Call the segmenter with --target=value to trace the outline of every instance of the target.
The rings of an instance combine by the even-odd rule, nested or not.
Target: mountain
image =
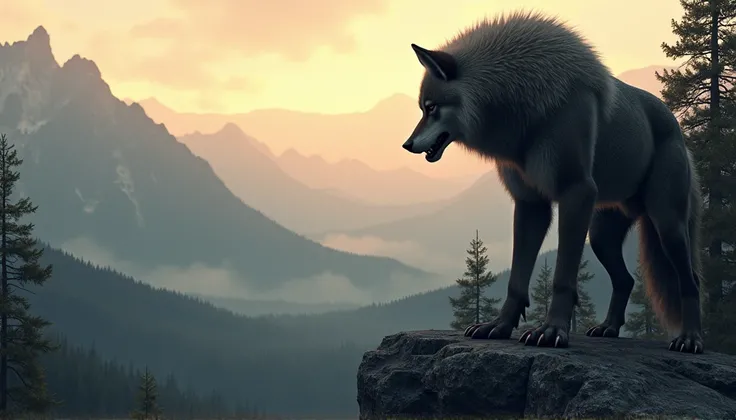
[[[267,295],[291,300],[313,295],[336,301],[348,294],[365,302],[387,299],[431,287],[432,275],[390,259],[356,255],[332,250],[291,232],[242,202],[223,184],[206,161],[195,156],[160,124],[153,123],[138,104],[128,106],[113,96],[94,62],[75,56],[60,67],[52,55],[48,33],[40,26],[27,40],[0,46],[0,129],[8,134],[25,159],[17,192],[31,197],[40,208],[35,216],[36,233],[45,240],[105,265],[110,265],[152,283],[164,284],[191,292],[206,290],[211,294],[257,298]]]
[[[653,65],[643,68],[635,69],[623,72],[617,76],[620,80],[649,92],[661,98],[661,92],[663,85],[656,77],[655,72],[662,72],[664,69],[669,70],[674,70],[678,67]]]
[[[245,203],[265,214],[283,226],[300,234],[308,234],[328,230],[350,230],[429,213],[447,204],[441,201],[431,203],[400,206],[386,206],[372,205],[336,195],[327,191],[310,188],[288,174],[274,161],[274,157],[266,145],[247,135],[235,124],[229,123],[214,134],[195,133],[178,137],[179,141],[184,144],[196,155],[206,160],[229,189]]]
[[[443,177],[458,177],[479,175],[487,169],[487,164],[452,144],[442,160],[431,165],[422,158],[405,151],[400,147],[413,130],[421,115],[415,99],[403,94],[398,94],[383,100],[367,111],[347,114],[324,114],[275,109],[256,110],[251,112],[238,114],[212,114],[178,113],[152,98],[138,101],[153,120],[163,124],[174,134],[179,136],[197,131],[204,133],[213,133],[229,122],[235,123],[250,135],[268,145],[278,156],[290,148],[305,156],[320,155],[328,162],[334,163],[343,160],[358,160],[376,170],[391,170],[405,167],[434,178]]]
[[[347,196],[382,205],[406,205],[418,203],[430,203],[451,198],[470,185],[479,175],[473,175],[441,178],[428,176],[408,168],[379,171],[373,169],[358,159],[345,159],[332,163],[327,161],[319,155],[305,156],[293,149],[288,149],[276,158],[281,169],[292,177],[313,188],[342,192]]]

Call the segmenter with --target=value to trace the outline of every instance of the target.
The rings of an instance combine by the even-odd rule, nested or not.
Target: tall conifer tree
[[[469,325],[488,321],[499,315],[496,307],[501,299],[487,297],[484,292],[498,279],[493,273],[487,270],[489,259],[487,255],[487,248],[480,239],[476,229],[476,237],[470,242],[470,247],[467,251],[466,270],[463,277],[455,280],[462,292],[458,298],[449,297],[453,311],[454,319],[451,323],[451,327],[455,329],[464,329]]]
[[[708,341],[716,348],[720,348],[724,338],[730,337],[731,325],[725,325],[721,320],[730,317],[722,311],[733,311],[733,304],[724,302],[724,298],[736,281],[736,182],[736,116],[736,98],[734,65],[736,61],[736,0],[679,0],[685,12],[680,21],[672,21],[673,32],[679,39],[672,45],[663,43],[662,47],[667,56],[684,63],[679,69],[657,73],[657,78],[664,84],[663,99],[678,117],[699,172],[704,202],[702,238],[703,264],[702,289],[705,299],[704,312],[705,330]]]
[[[23,218],[35,212],[36,208],[27,196],[14,201],[14,188],[21,175],[16,170],[22,163],[15,148],[4,135],[0,135],[0,416],[16,415],[20,412],[44,412],[55,403],[47,391],[46,382],[40,362],[40,356],[58,347],[44,336],[44,329],[51,324],[42,318],[31,314],[29,301],[23,294],[28,292],[28,285],[41,285],[49,279],[52,271],[50,266],[41,266],[40,261],[43,251],[32,236],[34,224],[21,222]]]

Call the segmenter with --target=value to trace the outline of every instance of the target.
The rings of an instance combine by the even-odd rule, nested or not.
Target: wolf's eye
[[[426,108],[426,112],[429,114],[433,114],[437,109],[437,105],[435,104],[427,104],[425,108]]]

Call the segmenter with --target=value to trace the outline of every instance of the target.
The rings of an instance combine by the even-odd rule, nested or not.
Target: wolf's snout
[[[408,139],[403,145],[402,147],[408,151],[413,152],[413,139]]]

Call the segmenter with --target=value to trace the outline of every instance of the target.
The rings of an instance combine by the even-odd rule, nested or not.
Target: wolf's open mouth
[[[445,148],[449,145],[450,133],[446,132],[442,132],[439,136],[435,142],[426,152],[426,160],[430,162],[434,162],[438,160],[441,156]]]

